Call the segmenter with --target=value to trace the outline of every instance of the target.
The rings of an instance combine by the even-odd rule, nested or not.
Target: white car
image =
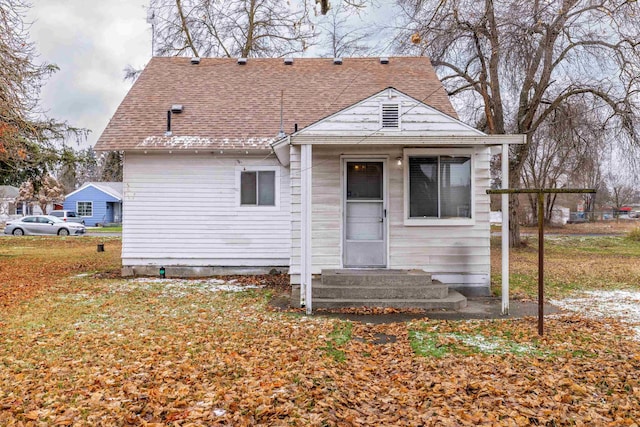
[[[13,220],[6,223],[4,234],[11,234],[16,236],[27,235],[58,235],[62,236],[75,235],[80,235],[85,233],[86,229],[84,225],[77,223],[72,223],[66,222],[56,217],[47,215],[34,215],[32,216],[26,216],[17,220]]]

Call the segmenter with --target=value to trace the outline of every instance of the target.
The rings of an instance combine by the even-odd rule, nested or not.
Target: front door
[[[385,190],[384,179],[384,161],[345,161],[344,223],[343,262],[345,267],[386,267],[386,209],[384,197]]]

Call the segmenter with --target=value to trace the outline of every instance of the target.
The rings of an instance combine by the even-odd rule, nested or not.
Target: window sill
[[[445,219],[429,218],[408,218],[404,220],[404,226],[472,226],[476,223],[474,218],[449,218]]]
[[[253,212],[270,211],[279,211],[280,209],[278,205],[274,206],[248,205],[241,205],[236,207],[237,212],[238,211],[249,211]]]

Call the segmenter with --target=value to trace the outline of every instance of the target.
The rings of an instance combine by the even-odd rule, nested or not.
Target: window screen
[[[471,218],[471,157],[430,156],[409,158],[409,218]]]
[[[241,174],[241,205],[271,206],[275,206],[275,171],[243,171]]]

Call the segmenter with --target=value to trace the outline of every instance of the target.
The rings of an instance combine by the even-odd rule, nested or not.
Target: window
[[[240,206],[276,206],[276,170],[242,170],[240,173]]]
[[[77,206],[76,210],[79,216],[86,217],[92,217],[93,215],[92,211],[93,211],[92,202],[77,202]],[[70,216],[72,215],[67,215]]]
[[[420,150],[411,150],[407,164],[407,181],[406,224],[411,225],[427,224],[434,219],[436,224],[446,220],[451,220],[459,224],[468,224],[472,217],[472,162],[471,155],[458,154],[450,155],[438,155],[427,153],[423,154]]]

